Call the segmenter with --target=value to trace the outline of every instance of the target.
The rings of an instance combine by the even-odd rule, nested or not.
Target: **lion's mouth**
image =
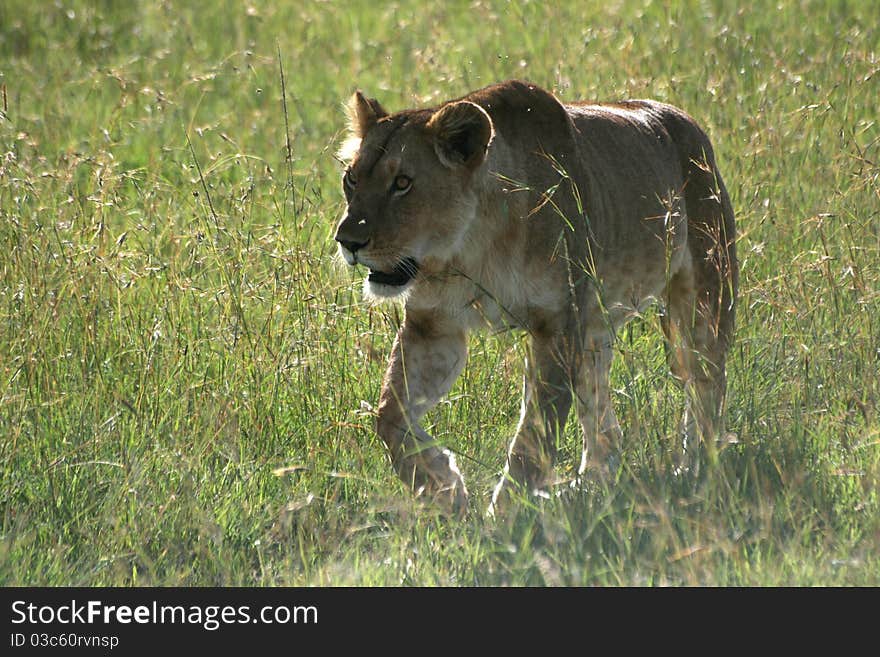
[[[415,277],[418,272],[419,265],[413,258],[406,258],[399,263],[391,272],[384,272],[371,269],[368,278],[368,282],[397,287],[405,285]]]

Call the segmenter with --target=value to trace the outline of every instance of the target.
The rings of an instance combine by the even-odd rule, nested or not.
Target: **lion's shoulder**
[[[467,100],[483,107],[493,118],[503,119],[508,117],[521,115],[538,116],[542,115],[563,117],[565,112],[561,102],[550,92],[534,84],[521,80],[507,80],[472,92],[458,100]]]
[[[569,138],[571,133],[571,121],[565,107],[555,95],[539,86],[523,80],[508,80],[475,91],[460,99],[474,103],[484,109],[491,118],[497,132],[501,133],[509,141],[530,141],[539,137],[544,141]]]

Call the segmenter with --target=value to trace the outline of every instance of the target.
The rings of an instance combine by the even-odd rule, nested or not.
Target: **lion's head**
[[[491,118],[480,106],[467,101],[450,102],[437,109],[411,110],[389,115],[376,100],[367,98],[359,91],[353,95],[348,107],[351,134],[339,153],[346,164],[342,185],[348,205],[335,234],[341,255],[350,266],[365,265],[370,271],[364,289],[369,297],[392,298],[405,294],[423,276],[442,271],[461,248],[464,239],[477,214],[477,173],[483,163],[494,132]]]

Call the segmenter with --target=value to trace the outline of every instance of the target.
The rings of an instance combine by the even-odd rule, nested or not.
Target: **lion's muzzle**
[[[403,286],[410,282],[417,274],[419,267],[417,262],[411,258],[406,258],[395,266],[393,270],[389,272],[385,272],[370,268],[370,273],[368,277],[368,282],[395,287]]]

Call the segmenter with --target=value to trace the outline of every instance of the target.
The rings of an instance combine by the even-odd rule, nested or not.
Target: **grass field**
[[[877,2],[529,2],[372,3],[104,2],[4,0],[0,13],[0,585],[880,585],[880,29]],[[614,484],[527,505],[511,523],[492,523],[483,515],[518,418],[524,339],[514,334],[473,336],[469,364],[447,401],[428,417],[428,429],[456,452],[473,498],[464,522],[447,522],[415,504],[391,471],[370,415],[400,312],[361,301],[361,276],[334,264],[333,227],[344,207],[336,152],[344,125],[343,101],[359,86],[393,109],[436,102],[509,77],[527,78],[566,99],[652,97],[683,106],[708,129],[734,203],[740,230],[741,289],[737,335],[729,361],[728,425],[738,439],[698,481],[668,473],[682,395],[667,375],[656,314],[622,332],[612,376],[616,408],[627,438],[622,472]],[[571,476],[579,458],[580,433],[572,420],[561,448],[560,476]]]

